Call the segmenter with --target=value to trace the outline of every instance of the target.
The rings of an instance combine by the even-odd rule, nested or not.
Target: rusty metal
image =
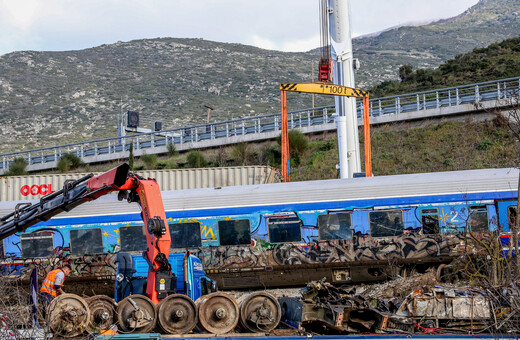
[[[197,325],[197,308],[194,302],[187,296],[180,294],[173,294],[159,302],[157,306],[156,306],[158,318],[158,323],[160,327],[165,333],[174,334],[181,334],[190,332]]]
[[[233,330],[236,326],[239,320],[239,308],[237,302],[228,294],[221,292],[215,292],[201,297],[195,301],[198,309],[198,314],[199,326],[206,331],[213,334],[224,334]]]
[[[408,295],[396,313],[398,315],[406,316],[421,327],[435,327],[481,330],[487,327],[492,317],[489,297],[480,292],[469,289],[459,289],[436,287],[438,288],[416,290]]]
[[[74,337],[82,334],[87,329],[90,318],[90,311],[87,302],[79,296],[72,294],[62,294],[55,298],[48,306],[46,316],[47,322],[54,334],[64,337]]]
[[[157,317],[157,313],[153,302],[147,297],[143,295],[130,295],[118,303],[118,306],[116,312],[119,329],[125,333],[149,333],[155,326]]]
[[[86,301],[90,310],[90,320],[88,328],[89,332],[94,333],[104,330],[108,329],[114,324],[116,319],[115,314],[117,306],[117,303],[112,299],[107,296],[101,295],[98,295],[87,298]]]
[[[276,298],[272,295],[266,292],[257,292],[242,296],[239,300],[240,312],[240,317],[239,319],[241,326],[251,332],[269,332],[276,328],[280,321],[281,317],[281,308]]]
[[[350,291],[333,286],[323,280],[319,281],[310,282],[302,291],[302,310],[300,326],[303,330],[320,334],[351,334],[374,333],[381,331],[383,328],[387,331],[397,330],[398,331],[408,331],[413,329],[413,323],[405,318],[386,313],[372,306],[363,296],[354,294],[354,291]]]

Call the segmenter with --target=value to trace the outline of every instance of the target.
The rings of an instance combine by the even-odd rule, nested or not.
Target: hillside
[[[142,113],[142,125],[149,126],[151,120],[162,120],[164,129],[204,123],[206,116],[205,104],[213,106],[211,121],[216,121],[279,111],[279,83],[311,81],[311,65],[318,63],[316,53],[285,53],[236,44],[228,44],[195,39],[162,38],[121,42],[78,51],[52,52],[23,51],[0,56],[0,122],[2,128],[0,153],[23,150],[115,136],[117,116],[121,111],[136,110]],[[354,41],[355,54],[360,60],[363,68],[356,74],[358,87],[367,87],[385,80],[397,79],[399,66],[409,64],[415,67],[432,67],[460,53],[517,35],[520,30],[518,17],[520,0],[481,0],[477,5],[455,18],[420,27],[402,27]],[[289,96],[289,110],[295,110],[311,107],[311,96],[293,94]],[[331,104],[332,99],[316,96],[316,106]]]
[[[374,82],[367,82],[367,79],[376,79],[380,82],[397,79],[398,66],[408,64],[416,68],[432,68],[457,55],[471,51],[475,48],[484,47],[504,39],[520,36],[520,0],[480,0],[477,4],[458,16],[427,25],[410,27],[401,27],[384,32],[376,36],[353,40],[354,55],[362,61],[363,76],[361,81],[368,85],[374,85]]]
[[[438,68],[418,69],[414,71],[412,65],[404,65],[399,68],[400,81],[386,81],[376,86],[371,89],[371,94],[378,97],[414,92],[461,85],[470,83],[481,82],[520,76],[520,38],[511,38],[498,43],[494,43],[484,48],[476,48],[472,52],[465,54],[461,54],[441,64]]]

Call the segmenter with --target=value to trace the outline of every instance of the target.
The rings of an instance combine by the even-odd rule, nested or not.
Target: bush
[[[157,165],[157,155],[153,154],[147,155],[149,154],[144,154],[141,156],[141,160],[145,163],[145,168],[148,170],[155,169]]]
[[[239,144],[234,144],[231,151],[231,157],[236,161],[237,165],[239,165],[243,166],[248,165],[248,161],[251,155],[249,149],[248,144],[246,143],[237,143]]]
[[[61,156],[59,160],[58,159],[57,167],[60,172],[65,172],[76,169],[82,166],[83,166],[83,161],[82,163],[81,158],[72,153],[66,153]]]
[[[167,146],[168,151],[167,152],[168,156],[171,157],[176,156],[178,153],[176,149],[175,144],[171,143]]]
[[[281,153],[280,148],[272,144],[269,144],[262,146],[258,152],[258,158],[260,162],[260,164],[267,165],[280,168],[281,164]]]
[[[188,167],[193,168],[201,168],[206,167],[208,163],[207,162],[202,152],[197,150],[193,150],[187,155],[186,160]]]
[[[17,176],[26,175],[27,173],[26,168],[28,164],[26,160],[23,158],[16,158],[10,163],[8,171],[4,174],[7,176]]]

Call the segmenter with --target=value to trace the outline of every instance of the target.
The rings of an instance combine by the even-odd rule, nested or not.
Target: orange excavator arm
[[[88,175],[78,180],[66,182],[63,189],[41,198],[39,202],[34,204],[26,203],[18,204],[13,213],[0,218],[0,240],[5,238],[17,232],[21,232],[42,221],[46,221],[64,211],[68,211],[83,203],[91,201],[114,191],[118,191],[118,197],[121,201],[126,198],[130,202],[137,202],[141,207],[141,215],[146,229],[147,249],[143,254],[149,265],[149,272],[147,286],[147,296],[155,303],[166,297],[169,290],[167,283],[171,277],[171,270],[168,260],[171,244],[171,240],[159,186],[154,179],[146,179],[130,172],[128,164],[123,164],[98,176]]]

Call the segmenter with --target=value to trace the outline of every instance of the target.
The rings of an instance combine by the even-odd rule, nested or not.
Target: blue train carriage
[[[172,240],[172,253],[183,253],[187,250],[199,257],[209,277],[216,280],[221,288],[227,289],[302,285],[309,281],[326,277],[332,282],[343,283],[375,281],[412,268],[422,270],[448,262],[468,248],[469,231],[480,236],[497,231],[507,240],[510,219],[515,217],[519,169],[486,169],[450,172],[272,184],[162,192]],[[144,231],[137,204],[117,201],[115,195],[109,195],[34,226],[25,234],[11,236],[3,242],[5,262],[14,261],[32,261],[66,256],[76,262],[75,276],[97,278],[115,275],[114,254],[120,251],[136,254],[146,248]],[[1,203],[0,216],[12,211],[14,203]]]

